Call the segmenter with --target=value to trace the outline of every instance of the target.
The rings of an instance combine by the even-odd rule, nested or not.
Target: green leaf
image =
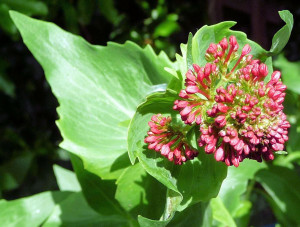
[[[233,219],[228,211],[224,205],[222,201],[218,196],[217,198],[213,198],[210,202],[210,205],[212,209],[213,217],[213,218],[226,226],[235,227],[236,227],[236,225]]]
[[[236,24],[236,22],[230,21],[225,21],[227,22],[222,22],[218,24],[210,26],[204,26],[195,33],[192,44],[193,62],[201,66],[204,66],[206,62],[205,58],[205,54],[207,49],[211,43],[215,43],[219,42],[222,38],[231,36],[232,35],[236,36],[237,41],[240,47],[238,52],[241,52],[243,46],[248,43],[252,47],[251,54],[254,58],[258,58],[264,61],[266,57],[267,51],[265,50],[255,42],[248,39],[246,34],[242,32],[230,30],[230,28]]]
[[[99,214],[91,208],[89,206],[85,200],[81,192],[71,194],[64,200],[59,203],[57,203],[51,214],[43,225],[43,227],[60,226],[91,226],[126,226],[126,219],[119,217],[115,215],[109,216],[104,216]]]
[[[239,164],[241,165],[237,168],[232,166],[228,168],[227,176],[223,182],[218,196],[223,202],[226,208],[233,217],[238,212],[239,206],[243,200],[242,201],[241,196],[245,193],[248,185],[248,181],[253,178],[258,170],[266,168],[266,163],[259,163],[254,160],[245,159],[245,160]]]
[[[119,24],[123,17],[121,14],[120,16],[117,10],[114,6],[114,1],[112,0],[99,0],[97,1],[99,6],[100,11],[103,15],[111,24],[115,25],[115,26]]]
[[[238,31],[234,31],[229,29],[237,23],[232,21],[231,21],[221,22],[221,23],[209,26],[206,25],[197,31],[192,40],[192,44],[184,45],[181,46],[182,55],[183,57],[176,56],[177,62],[180,66],[180,71],[184,78],[187,70],[183,62],[183,58],[187,60],[187,65],[190,69],[192,63],[189,63],[192,58],[192,62],[200,66],[204,66],[206,63],[205,54],[207,49],[211,43],[217,43],[225,37],[228,37],[234,34],[240,47],[238,51],[241,54],[242,48],[245,44],[249,44],[251,47],[251,54],[254,58],[259,59],[267,65],[269,71],[268,75],[265,79],[265,82],[269,80],[273,71],[272,62],[272,58],[267,56],[268,52],[265,50],[258,44],[248,39],[246,34],[242,32]]]
[[[280,54],[274,61],[274,66],[280,69],[280,70],[282,74],[282,79],[287,88],[288,89],[298,94],[300,94],[300,74],[299,76],[300,68],[300,61],[296,62],[291,62],[286,59],[283,54]]]
[[[76,192],[81,191],[81,188],[79,183],[76,177],[75,173],[69,170],[64,168],[57,165],[54,165],[53,168],[54,172],[60,191],[72,191]]]
[[[1,17],[0,24],[1,28],[7,33],[13,35],[17,33],[17,30],[14,24],[9,15],[9,10],[11,10],[8,5],[1,3],[0,4],[0,19]],[[0,79],[2,80],[0,83],[1,83],[1,90],[4,90],[5,86],[4,88],[2,84],[6,81],[4,81],[3,83],[3,78],[1,75]]]
[[[55,204],[60,202],[66,198],[71,193],[67,192],[45,192],[29,197],[27,197],[11,201],[0,200],[0,222],[2,226],[20,226],[25,227],[40,226],[46,219],[51,213],[55,206]]]
[[[287,43],[290,37],[293,26],[294,21],[293,20],[293,15],[287,10],[282,10],[284,11],[279,11],[279,14],[282,20],[286,23],[274,36],[272,40],[272,45],[269,54],[272,55],[276,55],[280,53]]]
[[[0,188],[2,191],[7,190],[12,190],[18,188],[23,182],[25,178],[26,177],[32,162],[33,157],[32,153],[28,152],[25,152],[20,154],[20,155],[1,166],[0,167]]]
[[[180,29],[180,28],[177,22],[172,20],[166,20],[157,25],[154,31],[153,37],[155,38],[160,37],[168,37],[172,34]]]
[[[138,163],[126,169],[116,182],[117,186],[115,197],[119,202],[124,209],[132,214],[133,217],[137,217],[139,215],[152,219],[158,219],[162,216],[166,199],[166,188],[144,170],[140,163]]]
[[[256,178],[260,183],[273,200],[274,204],[270,203],[271,206],[275,213],[276,214],[278,213],[278,209],[284,214],[284,218],[294,225],[291,226],[298,226],[300,223],[300,218],[299,214],[300,206],[300,193],[299,195],[300,187],[300,176],[293,170],[284,167],[276,166],[269,166],[269,169],[265,170],[261,170],[257,173]],[[282,222],[282,218],[277,216],[278,220]],[[272,206],[272,205],[276,204],[276,207]]]
[[[133,116],[136,108],[146,95],[156,89],[155,85],[169,82],[173,76],[164,71],[164,67],[171,67],[172,63],[168,60],[164,54],[156,55],[150,45],[143,49],[131,42],[123,44],[108,43],[107,47],[91,45],[81,38],[64,31],[53,24],[32,19],[16,12],[11,12],[11,16],[20,31],[25,43],[42,66],[52,90],[61,105],[57,110],[61,120],[56,121],[64,140],[61,144],[61,147],[79,156],[83,161],[86,170],[99,176],[104,179],[116,179],[124,169],[130,164],[127,155],[127,128],[120,123],[130,120]]]
[[[193,57],[193,51],[192,53],[193,44],[192,46],[193,37],[192,33],[189,33],[187,47],[187,52],[186,61],[187,67],[186,72],[188,69],[192,69],[194,67],[192,66],[194,62]]]
[[[142,216],[139,216],[138,219],[139,225],[142,227],[163,227],[167,225],[173,217],[173,216],[166,220],[156,221],[158,220],[153,220],[146,218]]]
[[[127,215],[120,205],[117,200],[114,199],[116,188],[115,182],[112,180],[103,180],[98,176],[94,174],[89,172],[88,170],[84,169],[83,164],[81,159],[75,155],[70,154],[71,161],[82,189],[82,191],[88,202],[91,207],[99,213],[105,215],[111,215],[116,214],[120,216],[125,216]]]
[[[48,14],[48,10],[47,6],[43,1],[29,0],[24,1],[22,0],[1,0],[1,3],[7,4],[12,10],[15,10],[30,16],[32,15],[39,16],[45,16]]]
[[[204,227],[208,226],[212,226],[212,214],[211,207],[208,202],[204,203],[202,202],[193,205],[180,212],[176,212],[174,217],[170,223],[169,222],[168,226],[173,227],[189,226],[190,227],[198,227],[202,226]]]

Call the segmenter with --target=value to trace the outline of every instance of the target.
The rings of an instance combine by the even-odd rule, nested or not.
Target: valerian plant
[[[268,169],[264,160],[273,160],[276,153],[284,150],[290,124],[283,110],[286,86],[282,83],[280,71],[273,71],[272,57],[280,52],[286,44],[293,25],[293,16],[287,11],[281,11],[280,16],[287,24],[274,35],[271,51],[267,51],[251,40],[244,33],[231,30],[235,22],[225,22],[200,28],[194,36],[190,33],[187,44],[181,44],[181,55],[177,55],[174,63],[162,52],[157,56],[149,45],[142,49],[131,41],[124,44],[109,43],[105,46],[93,46],[81,38],[64,31],[53,24],[33,19],[16,12],[11,12],[11,16],[28,48],[43,67],[48,81],[60,105],[57,110],[59,117],[57,124],[64,139],[60,146],[69,152],[77,179],[69,171],[54,167],[61,192],[43,193],[32,197],[11,202],[2,201],[0,207],[14,213],[13,209],[22,211],[18,220],[46,226],[60,225],[159,226],[237,226],[247,226],[251,209],[251,202],[249,198],[253,184],[247,187],[249,179],[260,182],[265,189],[264,193],[268,196],[275,190],[270,179],[273,177],[283,181],[276,166]],[[269,200],[274,207],[278,221],[283,222],[280,203],[280,192],[277,197]],[[292,212],[286,222],[299,224],[299,218]],[[0,214],[0,219],[5,223],[9,222],[7,216]],[[27,204],[34,204],[33,208],[26,210]],[[38,214],[27,217],[38,208]],[[43,199],[45,204],[34,202]]]

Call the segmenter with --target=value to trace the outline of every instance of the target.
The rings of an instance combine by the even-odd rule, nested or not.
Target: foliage
[[[54,165],[54,170],[60,191],[46,192],[29,197],[10,201],[0,200],[0,210],[6,210],[0,213],[0,220],[8,226],[23,223],[38,226],[76,225],[81,226],[103,225],[118,226],[180,226],[189,224],[191,226],[249,226],[251,207],[255,207],[256,200],[252,200],[251,195],[256,193],[264,196],[272,208],[278,222],[287,226],[292,226],[300,223],[297,213],[299,209],[298,196],[299,176],[296,171],[298,167],[295,163],[299,153],[296,146],[288,146],[289,154],[270,164],[246,161],[238,168],[226,166],[200,151],[199,157],[181,166],[175,166],[158,155],[145,149],[144,137],[148,129],[146,125],[152,114],[160,112],[175,116],[171,109],[176,93],[181,89],[186,72],[191,62],[201,64],[206,61],[201,57],[210,43],[219,41],[223,36],[236,35],[240,44],[251,43],[254,55],[271,66],[273,60],[269,56],[280,52],[285,45],[290,34],[293,19],[289,11],[281,11],[280,15],[288,24],[275,35],[271,51],[266,51],[257,44],[247,39],[246,34],[231,30],[232,22],[224,22],[210,26],[205,26],[193,36],[189,36],[188,43],[181,46],[182,56],[177,54],[175,62],[171,62],[163,51],[158,56],[149,45],[143,48],[129,41],[123,44],[110,43],[106,46],[93,46],[80,37],[64,31],[54,24],[33,19],[16,12],[10,13],[26,45],[43,68],[51,88],[59,103],[57,124],[63,138],[61,147],[69,152],[75,173]],[[167,21],[159,25],[153,37],[164,37],[175,31],[174,18],[169,15]],[[12,188],[24,178],[18,174],[15,178],[12,168],[3,167],[5,175],[13,182],[5,187]],[[292,108],[288,113],[290,118],[295,118],[292,130],[298,131],[298,117]],[[192,127],[189,132],[190,141],[196,146],[196,130]],[[291,96],[298,98],[297,91],[291,87]],[[165,26],[173,28],[167,34],[164,30]],[[288,70],[283,63],[275,66]],[[112,8],[112,3],[106,3],[106,8]],[[7,166],[16,164],[8,162]],[[31,159],[25,155],[29,163]],[[163,10],[158,5],[157,10]]]

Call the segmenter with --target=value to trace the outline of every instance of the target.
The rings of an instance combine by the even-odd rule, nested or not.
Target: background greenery
[[[52,214],[44,225],[50,225],[62,222],[71,224],[73,222],[79,223],[83,216],[93,224],[103,220],[86,202],[83,198],[80,186],[72,173],[59,167],[60,165],[72,170],[68,154],[58,146],[62,139],[54,122],[58,118],[55,109],[58,104],[52,93],[41,68],[22,42],[19,34],[7,11],[12,9],[34,17],[53,22],[72,33],[79,34],[91,43],[105,45],[108,40],[123,43],[127,40],[131,40],[142,46],[150,44],[158,54],[163,49],[171,59],[175,59],[175,53],[179,51],[179,43],[187,43],[187,35],[189,31],[195,32],[205,24],[211,24],[208,13],[208,3],[204,1],[185,2],[179,1],[112,1],[106,0],[82,1],[26,1],[16,0],[10,1],[0,0],[0,38],[1,42],[0,77],[0,103],[1,107],[0,118],[0,198],[11,200],[43,192],[30,198],[44,204],[47,209],[42,211],[43,215],[38,215],[36,223]],[[233,192],[242,194],[241,201],[231,202],[228,192],[235,182],[224,182],[219,196],[226,206],[221,214],[214,212],[214,219],[224,224],[232,223],[231,219],[224,219],[223,213],[229,212],[237,224],[249,222],[256,226],[279,222],[285,226],[292,226],[300,222],[296,211],[300,203],[299,174],[300,153],[299,146],[299,120],[300,90],[299,69],[300,65],[299,44],[299,11],[295,5],[291,10],[295,18],[295,24],[291,39],[282,54],[275,59],[275,66],[282,70],[283,78],[289,89],[286,96],[285,109],[293,126],[290,131],[290,140],[287,146],[288,155],[278,157],[271,167],[261,166],[262,170],[257,173],[251,162],[239,169],[239,173],[229,170],[228,175],[235,175],[231,179],[236,179],[237,189]],[[132,173],[139,171],[141,176],[139,180],[155,184],[138,164],[125,172],[130,180]],[[78,221],[67,216],[76,212],[70,205],[74,200],[87,210],[85,214],[78,214]],[[195,205],[185,212],[192,216],[191,208],[196,214],[204,211],[205,204]],[[26,203],[35,204],[31,201],[16,200],[10,205],[13,210],[16,203],[25,204],[20,212],[29,212]],[[211,202],[212,209],[222,207],[222,202],[217,199]],[[74,168],[82,169],[82,163],[72,156]],[[115,216],[116,225],[124,225],[124,219]],[[65,193],[44,192],[59,189]],[[104,182],[108,190],[112,187],[109,182]],[[116,191],[116,197],[122,197],[121,192]],[[0,210],[6,206],[2,199]],[[152,216],[157,218],[161,210]],[[53,170],[53,164],[59,164]],[[241,22],[248,19],[241,17]],[[271,40],[274,33],[267,38]],[[181,219],[177,217],[179,226]],[[5,212],[11,212],[7,207]],[[144,209],[144,214],[150,213]],[[102,208],[92,207],[97,210]],[[161,188],[163,194],[165,189]]]

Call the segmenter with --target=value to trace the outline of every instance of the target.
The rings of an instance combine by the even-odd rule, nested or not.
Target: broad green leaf
[[[75,173],[69,170],[64,168],[57,165],[54,165],[53,168],[57,183],[59,187],[60,191],[72,191],[76,192],[81,191],[81,188],[79,183],[76,177]]]
[[[284,83],[287,87],[287,89],[289,89],[294,92],[298,94],[300,94],[300,74],[299,76],[300,68],[300,61],[296,62],[291,62],[286,59],[283,54],[280,54],[274,61],[274,66],[280,69],[280,70],[282,74],[282,79]]]
[[[293,15],[287,10],[282,10],[284,11],[279,11],[279,14],[282,20],[286,23],[274,36],[272,40],[272,45],[269,53],[272,55],[276,55],[280,53],[287,43],[290,37],[293,26],[294,21],[293,20]]]
[[[43,227],[62,226],[80,226],[84,227],[89,226],[128,226],[125,219],[119,217],[115,215],[109,216],[104,216],[99,214],[91,208],[89,206],[85,200],[81,192],[77,192],[71,194],[65,199],[59,203],[56,204],[51,214],[43,225]]]
[[[119,202],[124,209],[132,214],[135,219],[139,215],[152,219],[158,219],[162,216],[166,200],[166,188],[144,170],[140,163],[138,163],[126,169],[116,182],[117,188],[115,197]]]
[[[84,169],[82,161],[80,158],[72,154],[70,154],[71,161],[82,189],[82,191],[88,202],[91,207],[99,213],[103,215],[114,215],[123,216],[123,217],[127,216],[127,212],[122,208],[118,202],[114,197],[115,196],[116,186],[114,180],[103,180],[98,176],[92,173],[85,169]]]
[[[278,209],[284,214],[284,218],[293,224],[293,226],[298,226],[300,223],[300,218],[299,214],[300,206],[300,193],[299,195],[300,187],[300,176],[293,170],[284,167],[276,166],[269,166],[269,169],[259,171],[256,176],[257,181],[260,183],[273,200],[276,205],[273,209]],[[271,202],[270,206],[274,205]],[[275,214],[279,212],[277,211]]]
[[[32,153],[26,152],[20,154],[20,155],[1,166],[0,167],[0,190],[4,191],[5,190],[12,190],[18,188],[23,182],[25,178],[26,177],[32,162],[33,157]]]
[[[232,217],[224,205],[222,201],[218,196],[217,198],[213,198],[210,202],[211,210],[212,208],[213,218],[226,226],[235,227],[236,227],[236,225]]]
[[[172,75],[164,71],[164,67],[171,67],[172,63],[168,60],[164,54],[157,56],[149,45],[143,49],[130,42],[123,44],[110,43],[106,46],[95,46],[91,45],[81,38],[66,32],[51,23],[35,20],[16,12],[11,12],[12,17],[22,36],[25,43],[42,66],[52,90],[61,105],[57,110],[61,120],[56,121],[64,140],[61,144],[61,147],[77,155],[83,160],[85,169],[90,172],[99,176],[104,179],[116,179],[126,166],[130,165],[127,155],[127,126],[122,123],[127,122],[133,117],[136,108],[146,95],[153,91],[153,85],[168,83]]]
[[[233,216],[238,212],[239,206],[242,201],[241,197],[246,191],[249,180],[253,179],[256,172],[267,167],[265,163],[259,163],[254,160],[245,159],[243,162],[241,162],[239,167],[237,168],[233,166],[229,167],[228,170],[227,176],[224,180],[221,187],[220,192],[218,196],[221,199],[229,213]]]
[[[12,226],[20,226],[25,227],[40,226],[46,219],[51,213],[55,206],[55,204],[60,202],[66,198],[71,192],[45,192],[29,197],[27,197],[11,201],[0,200],[0,220],[1,226],[9,227]]]

